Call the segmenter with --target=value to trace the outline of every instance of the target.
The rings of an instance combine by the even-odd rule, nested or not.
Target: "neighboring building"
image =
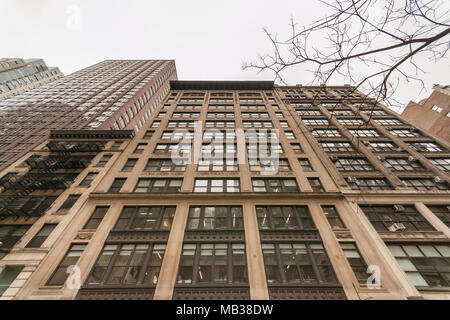
[[[169,89],[169,81],[177,78],[174,60],[107,60],[28,91],[0,101],[0,171],[18,160],[35,147],[44,142],[48,135],[50,129],[131,129],[138,130]]]
[[[47,67],[43,59],[26,59],[26,60],[19,58],[2,58],[0,61],[0,100],[14,94],[26,91],[41,85],[49,81],[62,77],[63,75],[57,67]]]
[[[418,103],[411,101],[403,111],[402,116],[417,126],[424,129],[450,143],[450,85],[443,86],[439,85],[435,85],[433,88],[433,92],[429,98],[425,99]]]
[[[3,256],[0,262],[0,299],[357,299],[450,299],[450,196],[450,145],[406,123],[403,118],[382,105],[374,106],[371,100],[351,87],[274,87],[272,82],[244,81],[172,81],[170,91],[134,136],[132,131],[120,130],[99,131],[71,130],[52,131],[48,141],[28,154],[24,164],[17,163],[1,173],[0,240],[3,244]],[[263,157],[258,153],[251,130],[260,128],[279,130],[274,132],[256,131],[260,143],[276,136],[278,140],[270,144],[270,155]],[[379,286],[367,286],[368,266],[381,276]],[[172,152],[179,147],[189,162],[172,161]],[[279,164],[277,173],[267,174],[264,169],[275,163]],[[225,140],[209,146],[214,133]],[[191,161],[200,153],[201,161]]]

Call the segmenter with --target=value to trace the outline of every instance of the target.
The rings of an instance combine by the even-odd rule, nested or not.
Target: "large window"
[[[295,243],[262,243],[262,248],[266,274],[267,283],[306,283],[335,284],[337,281],[326,251],[321,243],[293,242]]]
[[[274,171],[289,171],[291,170],[287,159],[260,159],[250,158],[249,161],[250,170],[252,171],[259,172],[262,170],[267,172]]]
[[[177,281],[178,284],[235,284],[248,283],[245,247],[244,243],[185,243],[182,250]]]
[[[340,171],[373,171],[374,169],[372,166],[366,159],[362,158],[339,158],[335,163],[336,168]]]
[[[325,152],[353,152],[355,151],[353,147],[350,143],[346,142],[321,142],[320,144]]]
[[[353,190],[392,190],[392,188],[385,178],[362,178],[359,177],[347,182],[349,185]]]
[[[139,178],[135,188],[134,192],[180,192],[183,179],[175,179],[173,178],[163,179],[143,178]]]
[[[243,223],[242,208],[238,206],[217,206],[213,207],[209,206],[193,206],[195,207],[190,207],[188,220],[186,230],[211,230],[234,229],[243,229]]]
[[[433,159],[429,159],[429,161],[435,165],[435,166],[444,171],[450,171],[450,159],[446,158],[436,159],[437,158]]]
[[[145,171],[159,172],[162,171],[185,171],[187,162],[187,159],[176,159],[179,161],[175,162],[170,159],[149,159],[144,170]]]
[[[65,282],[70,273],[69,267],[74,265],[78,262],[79,258],[85,250],[86,244],[72,244],[68,251],[54,272],[50,278],[47,282],[47,285],[55,285],[62,286]]]
[[[9,252],[8,248],[11,249],[21,238],[28,230],[32,225],[0,225],[0,241],[3,245],[0,245],[0,258],[2,258],[2,254]]]
[[[398,147],[394,144],[390,142],[370,142],[367,146],[368,148],[374,152],[395,152]]]
[[[204,160],[199,160],[197,170],[200,171],[238,171],[238,168],[237,159],[202,159]]]
[[[24,267],[25,266],[7,265],[0,274],[0,297],[5,292],[20,273]]]
[[[365,261],[362,257],[355,243],[340,243],[342,249],[351,267],[354,272],[357,279],[360,284],[366,284],[368,279],[370,275],[367,272],[368,267]]]
[[[37,248],[41,247],[41,246],[53,230],[57,225],[58,224],[44,224],[43,226],[37,234],[30,240],[26,246],[28,248]]]
[[[84,229],[97,229],[97,228],[100,224],[109,208],[109,206],[97,206],[87,222],[84,227]]]
[[[411,138],[418,137],[422,137],[422,136],[419,132],[411,130],[405,129],[393,129],[395,130],[390,130],[390,133],[398,137],[405,138]]]
[[[260,230],[273,229],[293,229],[297,230],[312,229],[316,229],[315,225],[313,221],[307,206],[256,206],[256,211],[259,228]]]
[[[361,208],[373,225],[377,231],[420,231],[433,231],[433,228],[420,213],[416,210],[414,206],[410,205],[360,205]]]
[[[448,186],[444,183],[440,183],[436,182],[432,179],[424,178],[404,178],[400,180],[408,187],[415,190],[425,191],[426,190],[448,190]]]
[[[450,246],[447,244],[421,244],[410,243],[406,244],[390,244],[388,247],[395,258],[407,275],[413,284],[418,287],[426,287],[445,288],[446,290],[450,290]]]
[[[424,152],[443,152],[444,150],[441,146],[433,142],[408,142],[408,145],[417,151]]]
[[[240,192],[240,183],[239,179],[195,179],[194,192]]]
[[[130,158],[129,160],[128,158],[123,168],[122,167],[122,171],[132,171],[132,170],[136,164],[138,160],[137,158]]]
[[[336,129],[315,129],[312,131],[312,135],[317,138],[326,137],[342,137],[341,133]]]
[[[114,228],[116,230],[170,230],[175,213],[176,207],[172,206],[167,207],[163,206],[125,206],[122,211]]]
[[[331,205],[325,205],[321,207],[329,223],[333,229],[341,229],[345,228],[345,226],[338,213],[335,207]]]
[[[126,180],[126,178],[115,178],[108,191],[109,192],[120,192],[120,191]]]
[[[320,178],[307,177],[308,181],[314,193],[315,192],[325,192],[325,189],[324,189],[320,180]]]
[[[156,244],[144,243],[132,244],[106,244],[99,256],[87,280],[87,284],[92,285],[106,284],[107,285],[156,285],[159,277],[160,268],[163,260],[166,248],[166,244]]]
[[[295,179],[293,178],[275,178],[271,179],[257,178],[253,178],[252,181],[253,191],[256,192],[300,192],[299,188]]]
[[[357,137],[379,137],[379,135],[377,131],[373,129],[360,129],[356,130],[349,130],[351,134]]]
[[[89,187],[92,182],[98,174],[99,173],[93,172],[89,172],[81,182],[78,186]]]
[[[424,169],[420,164],[420,163],[413,161],[409,161],[408,159],[400,158],[386,158],[383,162],[384,165],[388,168],[395,171],[409,171],[424,170]]]
[[[79,195],[69,195],[67,199],[65,201],[57,211],[56,213],[62,214],[66,214],[72,207],[78,199],[81,196]]]

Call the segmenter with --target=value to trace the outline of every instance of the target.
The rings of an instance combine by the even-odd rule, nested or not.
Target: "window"
[[[449,227],[450,227],[450,205],[427,205],[428,208],[444,223]]]
[[[388,142],[370,142],[367,146],[368,148],[374,152],[395,152],[397,148],[397,146],[392,143]]]
[[[253,191],[256,192],[300,192],[296,180],[293,178],[277,178],[269,179],[253,178],[252,181]]]
[[[326,119],[303,119],[304,124],[308,126],[327,126],[329,125],[329,121]]]
[[[397,158],[386,158],[383,162],[384,165],[388,168],[395,171],[411,171],[424,170],[424,168],[417,162],[407,160],[409,159]]]
[[[237,206],[230,207],[222,206],[211,207],[207,206],[197,206],[193,207],[190,207],[188,220],[186,230],[217,230],[230,229],[237,230],[235,229],[243,230],[243,223],[242,208]]]
[[[351,181],[348,181],[349,186],[354,190],[392,190],[392,186],[388,183],[386,179],[382,178],[362,178],[358,177]]]
[[[262,249],[264,261],[267,283],[313,283],[317,284],[338,283],[327,254],[322,244],[318,243],[295,242],[293,243],[262,243]]]
[[[68,197],[62,205],[57,211],[56,213],[60,214],[64,214],[68,212],[72,207],[78,199],[81,196],[79,195],[69,195]]]
[[[335,163],[336,168],[340,171],[373,171],[374,169],[370,163],[365,159],[361,158],[339,158]]]
[[[242,118],[247,119],[249,118],[254,119],[267,119],[269,118],[269,114],[267,113],[262,113],[255,112],[251,113],[243,113],[241,114]]]
[[[152,138],[152,137],[154,133],[154,131],[152,130],[147,130],[144,135],[143,138],[144,139],[148,139]]]
[[[319,138],[322,137],[342,137],[342,136],[338,130],[334,129],[315,129],[312,131],[312,135]]]
[[[413,284],[418,287],[426,287],[445,288],[449,291],[450,283],[450,274],[449,270],[450,264],[450,246],[447,244],[419,244],[409,243],[407,244],[390,244],[388,247],[400,266],[405,272]]]
[[[353,147],[350,143],[346,142],[321,142],[320,144],[324,151],[327,152],[353,152],[355,151]]]
[[[443,152],[444,150],[441,146],[433,142],[409,142],[408,145],[417,151],[424,152]]]
[[[293,229],[297,230],[312,229],[317,229],[313,221],[307,206],[256,206],[256,213],[258,221],[259,230],[276,229]]]
[[[303,159],[298,159],[299,162],[301,167],[302,167],[303,171],[307,172],[314,171],[311,164],[309,160],[305,158],[301,158]]]
[[[136,164],[138,160],[137,158],[128,158],[123,168],[122,167],[122,171],[132,171],[132,170]]]
[[[434,229],[426,220],[412,205],[406,205],[402,206],[396,205],[359,205],[377,231],[387,232],[385,231],[397,231],[392,229],[394,224],[401,224],[405,227],[404,231],[434,231]]]
[[[279,144],[277,144],[267,143],[266,148],[266,152],[269,153],[284,153],[282,146]],[[245,145],[247,146],[247,150],[249,154],[257,154],[258,152],[258,146],[259,144],[259,149],[262,154],[263,152],[262,145],[264,144],[260,143],[258,144],[254,143],[253,143]]]
[[[191,144],[187,143],[178,144],[174,144],[158,143],[155,148],[154,153],[167,153],[178,152],[182,154],[189,154],[189,153],[191,149]]]
[[[86,176],[81,182],[78,186],[89,187],[93,180],[94,180],[98,173],[94,172],[89,172]]]
[[[332,228],[333,229],[341,229],[345,228],[345,226],[340,217],[335,207],[333,206],[322,206],[322,210],[324,213],[328,221]]]
[[[24,267],[25,266],[7,265],[0,274],[0,296],[4,294],[4,293],[9,287],[12,283],[17,277],[20,273]]]
[[[293,132],[291,131],[284,131],[285,134],[287,139],[296,139],[296,138]]]
[[[139,178],[135,188],[134,192],[180,192],[183,179],[159,179],[143,178]]]
[[[17,243],[28,230],[32,225],[0,225],[0,241],[2,244],[0,247],[0,258],[3,258],[2,253],[6,253]]]
[[[167,127],[170,128],[180,128],[195,127],[197,121],[169,121]]]
[[[443,108],[436,105],[433,105],[431,109],[436,112],[438,113],[442,112]]]
[[[147,143],[138,143],[134,151],[134,153],[138,154],[142,153],[145,149],[147,145]]]
[[[200,171],[238,171],[238,168],[237,159],[203,159],[199,161],[197,170]]]
[[[438,183],[433,180],[434,179],[420,178],[403,178],[402,181],[406,186],[412,189],[423,191],[428,190],[435,190],[433,189],[442,190],[448,190],[447,184],[443,183]]]
[[[260,159],[250,158],[249,161],[250,170],[253,171],[258,172],[262,171],[269,172],[286,171],[290,171],[291,170],[287,159]]]
[[[145,171],[159,172],[166,171],[185,171],[187,162],[187,159],[177,159],[178,161],[174,163],[171,159],[149,159],[144,170]],[[180,161],[182,163],[177,162]]]
[[[193,139],[194,137],[194,132],[190,131],[180,130],[176,131],[164,131],[159,139],[176,141],[183,139]]]
[[[41,246],[53,230],[57,225],[58,224],[44,224],[43,226],[37,234],[30,240],[26,246],[28,248],[37,248],[41,247]]]
[[[196,179],[194,186],[194,192],[240,192],[240,183],[239,179]]]
[[[349,130],[349,132],[353,135],[357,137],[379,137],[379,135],[377,131],[376,130],[368,129],[360,129],[356,130]]]
[[[172,114],[172,118],[199,118],[200,114],[201,113],[195,112],[183,112],[179,113],[174,113]]]
[[[355,243],[340,243],[342,249],[357,279],[360,284],[366,284],[369,277],[369,275],[367,272],[368,267],[365,261],[362,257]]]
[[[390,130],[390,133],[398,137],[404,138],[417,137],[422,137],[422,135],[418,132],[412,130],[404,129],[396,129],[394,130]]]
[[[111,150],[116,150],[120,148],[122,144],[122,141],[115,141],[111,147]]]
[[[246,128],[272,128],[273,126],[273,125],[271,121],[243,121],[243,127]]]
[[[170,230],[175,213],[176,207],[174,206],[125,206],[122,211],[116,224],[113,230]]]
[[[364,124],[363,120],[359,119],[338,119],[339,122],[345,126],[360,126]]]
[[[85,225],[83,229],[93,229],[91,230],[97,229],[108,210],[110,206],[97,206],[94,211]]]
[[[294,152],[297,153],[303,153],[303,150],[300,144],[298,143],[291,143],[291,146]]]
[[[153,121],[152,126],[150,127],[154,128],[158,128],[161,124],[161,121],[157,120],[158,121]]]
[[[300,116],[318,116],[322,115],[320,111],[312,110],[296,110],[297,114]]]
[[[52,275],[47,282],[47,285],[55,285],[62,286],[65,282],[70,273],[69,267],[75,265],[86,248],[86,244],[72,244],[68,251]]]
[[[308,178],[309,183],[314,193],[315,192],[325,192],[325,191],[321,183],[319,178]]]
[[[108,191],[109,192],[120,192],[120,191],[126,180],[126,178],[115,178]]]
[[[99,256],[87,280],[87,284],[92,285],[121,285],[156,285],[159,277],[160,268],[165,254],[166,244],[161,244],[141,243],[137,244],[133,243],[125,244],[106,244]]]
[[[388,126],[398,126],[403,125],[405,124],[396,119],[375,119],[374,121],[379,124],[381,125]]]
[[[183,246],[177,280],[177,284],[218,284],[241,283],[248,283],[247,269],[246,262],[245,244],[241,243],[203,243],[199,244],[193,243],[185,243]]]
[[[233,119],[235,116],[234,112],[208,112],[207,114],[207,118],[212,118],[225,119],[225,118],[229,119]]]
[[[205,128],[211,128],[216,127],[223,128],[221,127],[234,128],[235,126],[235,122],[233,121],[206,121],[205,124]]]
[[[428,160],[435,165],[435,166],[444,171],[450,171],[450,159],[446,158],[447,159],[440,158],[442,159],[432,158]]]
[[[96,165],[96,167],[104,167],[111,158],[113,156],[109,154],[105,154],[107,155],[103,155],[101,159],[100,159]]]

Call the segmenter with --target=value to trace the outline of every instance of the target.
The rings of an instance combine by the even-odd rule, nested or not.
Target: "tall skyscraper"
[[[46,144],[27,154],[26,162],[10,167],[1,173],[0,242],[0,299],[363,299],[448,299],[450,290],[450,185],[450,145],[443,140],[434,138],[385,107],[349,86],[323,87],[277,87],[271,82],[249,81],[172,81],[168,93],[134,136],[132,130],[53,130]]]
[[[433,93],[427,98],[418,103],[411,101],[401,115],[416,125],[445,140],[450,143],[450,85],[443,86],[441,85],[435,85],[433,88]]]
[[[43,59],[26,59],[26,60],[19,58],[2,58],[0,61],[0,99],[31,89],[49,81],[62,77],[63,75],[57,67],[47,67]]]
[[[0,171],[16,161],[33,148],[45,141],[50,129],[131,129],[136,130],[141,127],[152,111],[169,89],[169,81],[177,78],[174,60],[107,60],[84,69],[34,89],[0,101]]]

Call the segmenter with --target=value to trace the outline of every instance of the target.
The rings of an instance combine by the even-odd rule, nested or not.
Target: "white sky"
[[[85,0],[81,1],[55,0],[0,0],[0,28],[2,32],[0,46],[0,57],[43,58],[49,66],[58,66],[64,74],[68,74],[106,59],[175,59],[179,80],[273,80],[273,75],[269,73],[258,74],[254,71],[242,71],[241,65],[244,60],[252,60],[260,53],[270,52],[271,46],[261,29],[265,27],[284,38],[290,34],[288,24],[291,14],[299,24],[307,24],[325,15],[324,5],[315,0],[225,0],[164,0]],[[395,96],[406,105],[409,100],[417,101],[428,96],[434,83],[447,84],[450,71],[449,61],[445,60],[437,64],[423,62],[428,73],[424,78],[428,92],[420,92],[420,85],[404,84]],[[289,84],[308,83],[310,75],[293,70],[286,75]],[[77,7],[80,9],[80,19],[75,19]]]

